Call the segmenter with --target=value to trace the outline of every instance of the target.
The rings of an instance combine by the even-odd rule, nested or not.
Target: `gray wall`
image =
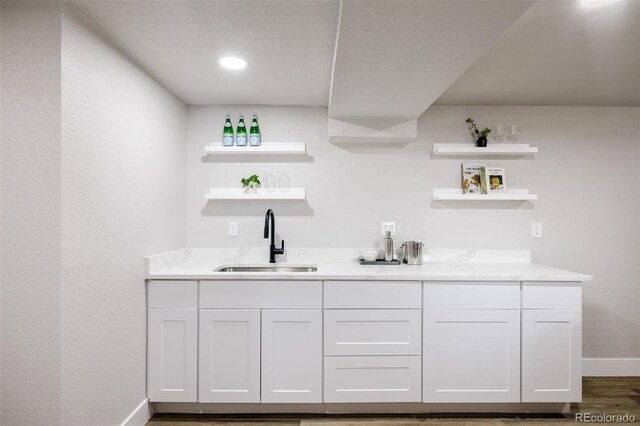
[[[61,263],[60,230],[60,174],[61,156],[60,133],[61,100],[60,71],[60,4],[55,2],[3,2],[1,6],[1,55],[2,67],[0,75],[2,85],[1,106],[1,227],[2,240],[0,272],[2,282],[1,295],[1,373],[2,416],[0,423],[8,425],[41,425],[58,423],[60,416],[60,285]]]
[[[1,2],[2,67],[1,226],[2,329],[1,337],[2,425],[119,425],[146,397],[146,319],[143,256],[185,246],[185,136],[186,107],[133,62],[65,2]]]
[[[423,240],[428,248],[531,248],[535,262],[594,275],[596,279],[584,286],[584,356],[588,358],[640,357],[640,295],[638,259],[640,255],[640,203],[636,186],[640,179],[640,108],[504,107],[432,107],[419,119],[419,138],[401,147],[336,146],[327,142],[327,114],[324,108],[237,106],[229,107],[188,107],[187,246],[214,247],[265,246],[261,236],[265,210],[271,206],[276,211],[279,235],[292,247],[372,247],[380,244],[379,228],[381,220],[397,221],[399,241],[407,239]],[[523,130],[521,142],[540,147],[536,157],[520,159],[490,159],[485,164],[505,167],[509,188],[528,188],[541,197],[534,203],[445,204],[431,201],[431,189],[460,186],[460,159],[430,158],[431,143],[467,143],[468,134],[463,120],[470,115],[481,125],[491,125],[499,121],[520,123]],[[240,112],[259,112],[264,141],[306,141],[311,158],[299,163],[283,157],[274,160],[238,159],[204,157],[204,145],[219,141],[225,112],[232,112],[235,120]],[[205,202],[204,195],[210,186],[237,186],[241,177],[285,168],[294,186],[306,186],[308,202]],[[543,240],[531,240],[531,222],[543,222]],[[227,237],[229,220],[239,221],[239,237]]]
[[[185,106],[164,88],[134,64],[92,26],[66,5],[62,22],[62,205],[61,368],[61,423],[67,425],[111,425],[120,423],[146,398],[146,319],[143,256],[185,246]]]

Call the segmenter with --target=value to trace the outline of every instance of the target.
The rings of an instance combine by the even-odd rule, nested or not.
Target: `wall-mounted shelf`
[[[463,144],[448,144],[434,143],[432,146],[432,152],[433,156],[499,156],[503,157],[512,156],[514,157],[519,156],[531,155],[538,152],[538,148],[529,146],[528,144],[500,145],[490,145],[487,147],[476,147],[473,143]]]
[[[208,193],[204,195],[207,200],[291,200],[306,200],[306,192],[305,188],[291,188],[286,192],[281,192],[277,189],[273,192],[268,192],[263,188],[258,188],[258,192],[253,194],[246,194],[242,188],[210,188]]]
[[[210,144],[205,147],[205,152],[210,155],[306,155],[306,143],[302,142],[273,142],[271,143],[265,143],[260,146],[224,146],[220,143],[214,144]]]
[[[433,189],[432,199],[435,201],[533,201],[538,199],[538,196],[534,194],[530,194],[528,189],[507,189],[505,193],[483,194],[464,194],[462,189]]]

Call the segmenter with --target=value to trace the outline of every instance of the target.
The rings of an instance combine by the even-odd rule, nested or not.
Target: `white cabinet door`
[[[262,367],[261,402],[266,403],[322,403],[322,310],[262,310]]]
[[[148,397],[150,401],[165,402],[196,402],[197,398],[197,309],[149,309],[148,370]]]
[[[581,311],[577,310],[560,311],[548,310],[523,310],[522,315],[522,402],[581,402]]]
[[[520,402],[520,310],[424,310],[423,361],[423,402]]]
[[[199,402],[260,402],[260,309],[201,309],[199,322],[200,326],[199,335],[200,344],[198,398]]]
[[[329,403],[358,402],[421,402],[421,356],[337,356],[325,357],[325,365],[324,402]]]

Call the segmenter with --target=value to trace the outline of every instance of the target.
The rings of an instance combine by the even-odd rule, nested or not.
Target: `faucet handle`
[[[278,254],[284,254],[284,246],[285,248],[284,240],[281,240],[281,247],[279,248],[275,248],[275,253]]]

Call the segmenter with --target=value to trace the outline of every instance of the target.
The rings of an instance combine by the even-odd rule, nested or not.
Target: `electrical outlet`
[[[532,238],[537,239],[541,239],[542,237],[542,223],[539,223],[535,222],[531,224],[533,225],[531,230],[532,234]]]
[[[230,237],[237,237],[238,235],[238,222],[232,221],[228,223],[229,227],[228,234]]]
[[[396,223],[394,222],[382,222],[381,225],[381,235],[384,236],[386,231],[390,231],[391,232],[391,236],[396,236]]]

